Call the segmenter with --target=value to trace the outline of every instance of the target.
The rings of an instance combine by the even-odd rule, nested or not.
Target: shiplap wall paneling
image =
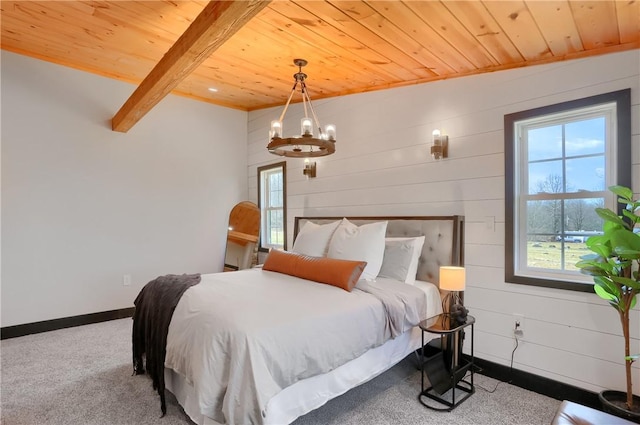
[[[525,314],[524,336],[514,356],[514,367],[594,391],[623,387],[622,336],[615,311],[593,294],[511,284],[504,282],[504,234],[505,230],[503,118],[505,114],[626,88],[632,88],[633,185],[636,192],[640,191],[640,50],[626,52],[369,93],[322,100],[316,106],[321,123],[335,123],[338,133],[335,155],[318,159],[318,177],[307,180],[302,174],[302,160],[288,160],[288,210],[289,242],[292,236],[293,220],[296,215],[414,215],[463,214],[466,219],[467,306],[477,316],[476,337],[478,356],[509,366],[514,343],[512,330],[514,313]],[[248,179],[250,196],[254,196],[256,166],[277,161],[265,150],[270,120],[280,112],[280,107],[250,112],[248,126]],[[435,162],[428,154],[432,132],[436,127],[449,137],[449,158]],[[297,131],[301,111],[299,105],[293,105],[286,117],[285,128],[293,134]],[[632,319],[634,347],[640,348],[639,316],[637,306]]]

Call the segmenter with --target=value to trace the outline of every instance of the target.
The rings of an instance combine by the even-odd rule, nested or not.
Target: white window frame
[[[630,158],[630,89],[621,91],[509,115],[505,115],[505,198],[506,218],[505,241],[505,278],[506,282],[553,287],[583,291],[591,291],[593,280],[577,270],[552,269],[528,266],[527,255],[527,202],[531,200],[564,200],[594,198],[604,198],[606,207],[616,210],[620,209],[615,197],[607,188],[615,183],[631,187]],[[529,165],[527,143],[528,130],[580,121],[601,116],[605,116],[605,190],[571,192],[565,191],[558,193],[529,194]],[[562,155],[557,159],[563,162],[562,170],[565,171],[565,161],[575,157],[568,157],[563,148]],[[563,232],[560,243],[564,249]],[[562,180],[566,184],[565,175]]]
[[[258,168],[258,197],[261,216],[260,251],[267,251],[272,248],[282,249],[286,249],[286,240],[287,236],[286,227],[286,162],[280,162]],[[282,243],[273,243],[268,236],[272,234],[267,218],[270,212],[281,211],[283,220],[283,239]],[[269,184],[269,176],[275,173],[282,173],[282,201],[280,207],[272,207],[269,197],[271,192]]]

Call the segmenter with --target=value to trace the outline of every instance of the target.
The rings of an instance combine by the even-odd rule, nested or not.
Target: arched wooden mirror
[[[259,239],[260,219],[260,211],[257,205],[248,201],[244,201],[237,204],[231,211],[229,217],[229,224],[225,257],[224,271],[232,271],[250,268],[252,263],[254,253]]]

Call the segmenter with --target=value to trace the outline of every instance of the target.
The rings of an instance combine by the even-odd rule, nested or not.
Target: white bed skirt
[[[266,425],[282,425],[291,423],[297,418],[323,405],[328,401],[377,376],[393,366],[420,347],[421,341],[421,331],[417,326],[413,329],[386,343],[367,352],[361,356],[327,373],[299,381],[283,390],[271,399],[268,403],[264,420]],[[172,392],[188,416],[198,425],[222,425],[210,418],[204,416],[200,412],[193,387],[180,375],[169,369],[165,369],[165,379],[166,389]]]

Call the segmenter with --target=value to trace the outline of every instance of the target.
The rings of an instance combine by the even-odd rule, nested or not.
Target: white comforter
[[[168,333],[165,366],[184,376],[195,389],[201,413],[221,423],[234,424],[262,424],[268,400],[284,388],[302,379],[332,370],[415,325],[427,315],[424,292],[410,285],[393,282],[367,282],[370,291],[383,293],[384,302],[375,296],[356,288],[352,292],[278,273],[253,269],[238,272],[203,275],[201,283],[186,291],[175,310]],[[398,311],[395,306],[400,306],[405,311]]]

